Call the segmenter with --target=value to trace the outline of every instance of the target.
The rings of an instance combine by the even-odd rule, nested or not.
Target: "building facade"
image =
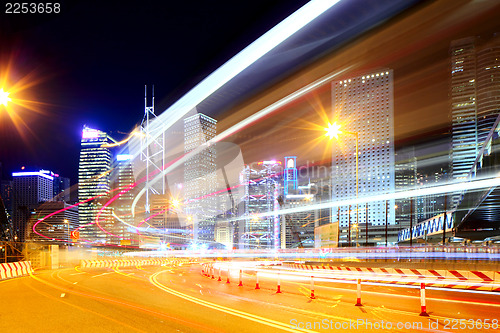
[[[12,174],[13,178],[13,223],[14,231],[17,236],[19,241],[25,241],[29,235],[28,222],[30,218],[34,213],[35,209],[42,203],[53,199],[53,177],[42,170],[34,172],[16,172]]]
[[[118,236],[122,245],[136,245],[138,241],[136,231],[134,228],[134,219],[132,215],[131,208],[135,192],[135,180],[131,160],[133,156],[125,152],[116,155],[113,166],[112,179],[112,187],[117,195],[120,195],[113,201],[113,205],[115,224],[112,233]]]
[[[406,150],[401,150],[396,153],[395,174],[395,188],[397,192],[415,190],[417,182],[417,160],[415,154],[414,147]],[[416,223],[417,202],[416,198],[403,198],[395,201],[395,220],[399,230],[409,227],[411,223]]]
[[[72,207],[64,201],[53,201],[43,203],[37,207],[30,219],[29,237],[30,241],[39,243],[62,244],[72,244],[71,233],[78,229],[78,210],[76,207]],[[45,218],[42,223],[36,224],[39,220]],[[49,215],[59,211],[61,211],[54,215],[47,217]]]
[[[184,119],[184,153],[187,154],[196,149],[201,149],[184,162],[184,181],[183,190],[185,206],[185,212],[188,218],[189,224],[186,228],[191,229],[193,242],[196,243],[200,242],[207,243],[215,241],[215,223],[217,212],[217,199],[215,193],[217,186],[216,161],[216,152],[215,145],[207,145],[207,142],[215,137],[217,121],[210,117],[199,113]]]
[[[499,113],[500,107],[500,39],[498,35],[487,42],[478,37],[470,37],[453,41],[450,46],[451,74],[450,92],[451,100],[452,136],[451,163],[451,175],[454,180],[466,180],[481,148]],[[452,200],[455,206],[458,202],[458,195]]]
[[[102,131],[84,126],[82,133],[80,157],[79,163],[78,194],[78,199],[81,204],[78,206],[79,218],[79,222],[82,227],[80,234],[81,238],[85,239],[92,242],[105,243],[118,241],[115,237],[103,231],[112,228],[113,224],[111,207],[102,207],[109,200],[111,187],[110,177],[112,158],[111,149],[105,145],[117,142],[106,133]]]
[[[338,144],[334,144],[332,167],[332,201],[341,201],[358,199],[395,192],[393,113],[393,75],[392,70],[384,70],[354,77],[332,83],[332,92],[334,115],[334,120],[342,126],[340,130],[346,131],[340,134]],[[395,200],[386,201],[382,200],[361,205],[346,204],[332,210],[333,222],[339,221],[340,235],[340,246],[353,246],[364,241],[366,226],[370,229],[370,237],[374,243],[385,244],[384,236],[378,234],[379,226],[387,225],[395,226]],[[356,157],[356,136],[358,140],[358,153]],[[358,174],[358,186],[356,186],[356,174]],[[397,232],[391,237],[397,240]],[[356,171],[356,159],[358,159],[358,167]]]
[[[284,204],[283,197],[283,168],[280,161],[263,161],[246,166],[242,172],[240,178],[240,182],[244,190],[241,209],[241,222],[238,227],[240,248],[256,248],[271,249],[280,244],[279,236],[281,232],[281,217],[274,213],[280,210],[280,206]],[[270,215],[259,216],[259,214],[266,214],[271,213]]]

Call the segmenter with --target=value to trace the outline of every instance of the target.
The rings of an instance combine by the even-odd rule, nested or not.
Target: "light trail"
[[[158,132],[158,136],[196,107],[200,103],[224,85],[284,41],[336,4],[340,0],[312,0],[274,27],[236,55],[211,74],[161,114],[156,122],[151,123],[156,127],[162,127],[161,131],[152,130]],[[340,71],[327,75],[280,100],[227,130],[208,142],[207,147],[237,132],[280,108],[290,102],[310,92],[316,88],[332,80],[351,68],[346,68]],[[202,145],[182,158],[182,162],[203,150],[206,146]],[[143,188],[132,204],[132,211],[134,216],[136,203],[145,192]],[[154,183],[167,173],[173,168],[167,168],[150,183]],[[175,163],[175,168],[181,163]]]
[[[451,193],[461,193],[470,190],[477,190],[490,188],[500,186],[500,177],[496,176],[492,176],[479,179],[453,182],[452,183],[438,186],[431,186],[413,190],[402,191],[377,195],[355,199],[351,199],[340,201],[327,202],[294,208],[290,208],[271,212],[255,214],[257,218],[302,212],[330,208],[334,208],[351,205],[359,205],[372,202],[393,200],[432,195],[437,195]],[[226,220],[229,221],[236,221],[244,219],[243,217]]]
[[[166,110],[157,118],[160,120],[152,124],[155,125],[160,122],[160,126],[174,124],[192,110],[199,104],[220,88],[272,50],[336,4],[340,0],[313,0],[302,7],[267,32],[237,54],[203,80]]]
[[[101,145],[101,148],[110,148],[114,147],[119,146],[126,143],[135,136],[139,136],[143,134],[138,130],[133,130],[128,137],[118,142],[114,143],[105,143]]]
[[[233,278],[237,277],[239,270],[245,270],[259,273],[259,277],[272,279],[276,280],[279,276],[282,281],[302,281],[307,282],[313,275],[316,282],[332,282],[350,284],[352,285],[357,279],[361,279],[364,284],[379,286],[384,286],[408,288],[418,288],[420,283],[425,283],[430,288],[437,290],[458,290],[451,286],[460,288],[464,292],[470,292],[483,293],[489,295],[495,295],[496,293],[492,291],[486,291],[476,290],[479,288],[484,288],[493,289],[500,288],[500,282],[495,281],[487,282],[470,279],[464,280],[458,280],[457,278],[439,277],[423,275],[403,275],[395,273],[381,273],[365,271],[313,270],[299,270],[287,267],[275,266],[277,262],[258,263],[252,262],[215,262],[211,264],[215,269],[221,269],[221,271],[229,271]],[[500,303],[487,303],[499,307]],[[475,289],[468,289],[466,288],[477,288]]]
[[[158,281],[158,275],[167,271],[162,271],[151,275],[149,279],[152,284],[158,288],[168,293],[202,306],[203,306],[229,314],[235,316],[268,326],[290,332],[316,332],[311,330],[298,328],[299,329],[295,329],[291,328],[289,324],[287,324],[277,321],[235,309],[220,305],[197,298],[188,295],[167,287],[162,284]]]
[[[110,304],[120,306],[144,313],[148,315],[151,315],[157,318],[166,319],[186,326],[190,328],[199,329],[206,332],[212,332],[216,333],[217,331],[205,325],[196,323],[191,320],[185,320],[181,318],[172,316],[164,313],[149,309],[139,305],[117,299],[116,299],[110,295],[106,295],[106,297],[96,294],[88,293],[76,290],[73,284],[67,287],[61,286],[47,281],[31,273],[30,274],[31,278],[54,289],[61,291],[70,295],[72,294]],[[68,303],[68,305],[75,306],[69,303]],[[114,272],[108,272],[112,274]],[[128,326],[126,323],[124,326]],[[135,328],[133,329],[137,330],[139,329]]]
[[[45,238],[47,239],[59,241],[64,241],[66,240],[58,239],[54,239],[56,238],[46,236],[36,231],[36,226],[41,223],[45,221],[47,219],[55,215],[63,212],[70,209],[91,201],[102,196],[104,196],[111,192],[116,190],[112,190],[112,191],[101,194],[88,199],[74,204],[49,214],[40,219],[34,224],[32,228],[33,232],[40,236]],[[74,230],[80,230],[78,229],[85,227],[83,226],[80,226]]]
[[[236,133],[258,121],[267,117],[289,103],[290,103],[308,94],[315,89],[325,84],[330,82],[334,79],[350,69],[349,67],[342,70],[331,73],[323,77],[287,96],[259,111],[242,121],[234,125],[220,134],[174,161],[155,176],[151,181],[151,183],[156,183],[163,177],[180,166],[182,166],[185,161],[195,156],[207,148],[228,137]],[[143,188],[137,195],[131,206],[132,214],[135,215],[135,208],[139,199],[144,195],[147,189]]]
[[[134,183],[124,188],[126,189],[116,189],[121,191],[105,203],[98,212],[96,216],[96,220],[95,223],[98,227],[99,229],[108,234],[115,237],[126,240],[132,240],[132,239],[119,236],[112,233],[106,230],[100,225],[99,220],[104,210],[112,203],[116,200],[122,195],[126,193],[136,186],[136,183]]]

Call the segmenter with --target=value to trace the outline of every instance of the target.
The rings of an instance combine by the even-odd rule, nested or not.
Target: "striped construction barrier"
[[[453,288],[473,290],[500,291],[500,272],[490,271],[443,270],[421,269],[395,268],[344,267],[345,266],[328,266],[310,265],[290,263],[284,263],[283,266],[294,269],[316,271],[329,271],[342,273],[343,279],[350,280],[354,280],[361,275],[364,280],[389,283],[394,284],[419,285],[423,282],[428,286],[436,287]],[[348,277],[352,274],[352,278]]]
[[[81,260],[80,267],[85,268],[101,268],[105,267],[109,268],[116,267],[121,267],[144,266],[151,266],[174,265],[178,265],[184,263],[190,263],[189,259],[185,258],[181,258],[179,259],[137,259],[127,260],[123,259],[103,260]]]
[[[0,279],[4,279],[18,277],[28,275],[33,272],[30,261],[22,261],[20,262],[6,263],[0,264]]]

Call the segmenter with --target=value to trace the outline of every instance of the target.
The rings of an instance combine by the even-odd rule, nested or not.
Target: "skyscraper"
[[[407,191],[416,189],[417,179],[417,160],[415,156],[415,152],[413,146],[409,149],[400,151],[396,153],[395,174],[395,187],[396,191]],[[396,224],[398,225],[398,229],[403,229],[410,226],[410,222],[417,223],[415,218],[417,211],[416,200],[411,198],[404,198],[396,200],[395,213]]]
[[[395,188],[394,161],[393,104],[393,75],[392,70],[384,70],[350,78],[332,83],[332,91],[334,114],[334,119],[343,126],[341,130],[357,133],[359,138],[358,167],[356,171],[356,137],[344,132],[334,146],[332,168],[332,196],[334,201],[355,199],[357,190],[359,198],[393,192]],[[334,222],[340,217],[339,225],[340,233],[340,243],[346,245],[351,232],[351,245],[355,243],[356,231],[359,235],[359,243],[364,234],[360,227],[368,225],[370,232],[369,238],[376,242],[384,243],[385,239],[381,238],[380,228],[370,228],[373,226],[394,225],[394,200],[385,201],[369,202],[368,207],[362,206],[348,205],[342,206],[337,210],[332,211]],[[359,183],[356,190],[356,175],[357,171]],[[368,219],[365,215],[368,210]]]
[[[195,243],[199,241],[207,242],[214,241],[215,221],[215,217],[217,213],[216,206],[217,201],[215,193],[217,186],[216,161],[216,150],[214,145],[207,145],[184,163],[184,193],[185,211],[192,223],[192,236]],[[216,133],[216,120],[203,114],[199,113],[184,119],[184,153],[188,153],[202,146],[215,137]]]
[[[242,223],[238,223],[240,239],[238,241],[243,247],[252,248],[270,248],[274,247],[279,248],[279,244],[275,244],[279,241],[280,223],[280,218],[278,215],[256,216],[259,214],[271,213],[280,209],[280,204],[284,204],[282,196],[283,192],[283,168],[280,161],[263,161],[256,163],[251,166],[247,165],[241,175],[241,184],[244,188],[242,217],[243,217]]]
[[[129,229],[132,224],[133,226],[133,218],[131,212],[131,205],[134,198],[134,186],[135,180],[131,162],[133,156],[123,151],[121,154],[117,154],[116,157],[112,174],[113,184],[112,188],[116,190],[116,194],[119,195],[113,203],[113,207],[117,221],[115,223],[112,233],[119,236],[122,244],[130,245],[129,239],[135,234],[134,231]]]
[[[476,70],[475,41],[475,37],[469,37],[452,42],[450,47],[451,59],[451,105],[452,127],[452,167],[451,167],[453,179],[462,179],[466,178],[476,158],[478,150],[477,106],[476,101]]]
[[[14,231],[19,238],[18,241],[24,241],[28,235],[28,220],[35,210],[41,203],[52,200],[53,196],[53,177],[42,170],[34,172],[16,172],[12,174],[13,178],[13,223]]]
[[[451,173],[454,180],[466,179],[487,135],[500,111],[500,37],[496,36],[489,41],[485,42],[475,36],[453,41],[450,46],[451,68],[451,106],[452,128]],[[458,195],[454,200],[455,205],[458,200]]]
[[[2,198],[5,208],[7,216],[7,220],[11,223],[12,223],[13,201],[13,181],[5,180],[0,180],[0,197]]]
[[[102,131],[84,126],[82,134],[79,168],[78,198],[79,202],[86,202],[79,205],[78,208],[80,225],[85,227],[81,229],[81,238],[93,241],[106,242],[107,234],[99,228],[100,227],[106,230],[110,228],[112,223],[111,216],[111,209],[107,207],[103,209],[103,205],[109,200],[111,187],[110,180],[111,163],[112,159],[110,149],[105,145],[117,142],[108,135],[108,134]],[[99,226],[95,222],[99,213]]]
[[[61,200],[66,202],[70,202],[71,201],[70,194],[70,179],[65,177],[61,177],[60,175],[56,174],[53,175],[54,179],[54,197],[56,197],[56,200]]]

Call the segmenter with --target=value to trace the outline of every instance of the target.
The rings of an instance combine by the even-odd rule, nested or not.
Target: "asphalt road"
[[[276,293],[276,279],[261,277],[259,283],[261,289],[255,290],[255,275],[243,273],[243,286],[238,286],[238,275],[232,276],[228,285],[224,272],[221,281],[217,281],[217,271],[214,279],[202,275],[200,264],[183,266],[151,267],[68,269],[36,272],[33,276],[0,281],[0,332],[268,332],[281,331],[365,332],[374,331],[417,332],[500,332],[499,324],[491,326],[492,320],[500,320],[500,298],[498,294],[474,294],[455,291],[439,291],[427,290],[427,307],[430,317],[419,316],[420,310],[419,290],[392,286],[362,286],[362,307],[353,306],[356,300],[355,285],[336,283],[315,283],[315,299],[310,299],[310,285],[308,281],[281,280],[281,294]],[[484,325],[485,319],[489,319],[490,326]]]

